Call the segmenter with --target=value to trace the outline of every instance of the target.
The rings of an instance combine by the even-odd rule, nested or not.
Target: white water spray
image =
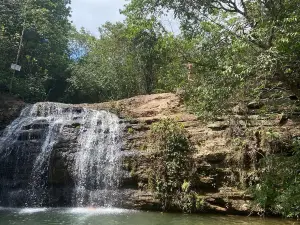
[[[29,178],[29,185],[21,188],[26,190],[26,200],[25,205],[32,206],[39,206],[47,204],[48,190],[48,177],[51,158],[53,150],[56,144],[60,142],[60,138],[66,127],[72,127],[76,132],[76,143],[75,158],[70,173],[72,174],[74,182],[73,199],[72,206],[79,206],[102,205],[109,206],[113,205],[114,198],[114,194],[118,186],[121,173],[119,160],[121,147],[120,128],[118,117],[105,111],[95,111],[69,105],[56,103],[38,103],[24,109],[19,117],[9,126],[5,130],[0,138],[0,161],[13,160],[10,158],[15,157],[17,162],[23,162],[32,163],[32,167]],[[24,156],[22,150],[28,141],[37,145],[35,158]],[[12,166],[13,180],[16,188],[20,179],[18,163]],[[21,191],[12,190],[9,194],[18,193]]]

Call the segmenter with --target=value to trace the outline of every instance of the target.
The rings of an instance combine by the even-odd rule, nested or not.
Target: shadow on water
[[[295,225],[300,223],[296,221],[276,219],[268,219],[248,217],[232,216],[204,215],[195,215],[173,214],[164,213],[144,212],[113,208],[55,208],[51,209],[43,208],[25,208],[21,209],[13,208],[0,208],[0,225],[79,225]]]

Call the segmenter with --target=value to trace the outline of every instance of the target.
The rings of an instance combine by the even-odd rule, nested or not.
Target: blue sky
[[[84,27],[92,33],[92,34],[97,35],[98,31],[98,27],[99,27],[107,21],[114,22],[121,21],[125,18],[119,13],[119,9],[123,8],[123,7],[127,2],[124,0],[72,0],[71,6],[72,8],[72,17],[71,19],[76,27],[78,28]]]

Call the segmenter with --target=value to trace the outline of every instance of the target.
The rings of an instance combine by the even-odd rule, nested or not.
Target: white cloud
[[[114,22],[123,20],[124,16],[119,14],[119,10],[126,4],[126,0],[72,0],[71,6],[72,8],[72,16],[71,20],[72,20],[74,25],[78,28],[84,27],[92,33],[92,34],[97,35],[98,33],[98,28],[107,21]]]

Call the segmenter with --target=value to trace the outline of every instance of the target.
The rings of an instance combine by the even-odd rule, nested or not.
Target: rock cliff
[[[253,206],[251,196],[245,191],[248,183],[257,179],[255,175],[255,168],[260,159],[266,154],[265,145],[271,145],[270,153],[274,154],[278,151],[283,151],[285,147],[272,147],[277,141],[267,137],[267,133],[275,133],[284,137],[291,136],[297,138],[300,134],[299,128],[300,122],[298,115],[291,115],[287,116],[278,112],[266,114],[261,111],[262,105],[254,102],[249,103],[246,108],[236,107],[226,116],[211,122],[204,123],[194,115],[188,112],[182,103],[180,98],[173,93],[139,96],[123,100],[98,104],[90,104],[81,106],[98,110],[103,109],[116,113],[122,117],[126,122],[124,133],[124,143],[123,150],[130,153],[124,160],[124,167],[129,175],[124,185],[131,191],[130,202],[125,203],[130,207],[145,209],[158,209],[159,204],[152,193],[145,189],[148,179],[148,170],[151,163],[152,146],[149,142],[149,134],[151,125],[165,118],[173,118],[184,126],[188,133],[195,150],[193,154],[193,158],[198,176],[198,181],[194,188],[201,195],[205,202],[205,207],[204,211],[234,214],[243,214],[258,213],[259,209]]]
[[[18,117],[20,112],[25,105],[26,104],[22,101],[18,99],[7,94],[4,94],[0,92],[0,131],[4,129],[12,120]]]
[[[202,198],[205,203],[203,211],[233,214],[247,214],[260,211],[252,207],[252,198],[245,191],[248,182],[256,179],[254,171],[257,163],[266,153],[263,146],[267,144],[277,146],[276,140],[271,140],[264,135],[269,132],[296,137],[300,136],[300,120],[297,115],[286,116],[278,113],[264,114],[259,112],[260,106],[253,104],[247,106],[247,113],[243,110],[233,109],[231,114],[209,123],[202,122],[197,117],[186,110],[179,97],[172,93],[139,96],[124,100],[95,104],[83,104],[71,106],[77,109],[85,108],[97,110],[107,110],[118,115],[121,119],[120,123],[124,124],[122,149],[123,153],[122,166],[124,173],[124,177],[120,185],[120,194],[122,201],[118,202],[116,206],[148,210],[160,210],[159,201],[155,198],[155,194],[148,190],[147,186],[148,178],[148,171],[152,161],[151,156],[153,152],[152,146],[149,140],[150,125],[165,118],[173,118],[184,126],[194,147],[193,157],[197,179],[193,188]],[[49,172],[49,183],[52,188],[52,205],[67,205],[70,201],[68,191],[74,184],[68,168],[72,165],[76,133],[76,124],[71,124],[63,130],[63,135],[54,147],[51,159],[51,166]],[[13,119],[15,115],[24,104],[17,101],[16,106],[6,105],[1,105],[0,112],[0,129],[7,125],[9,119]],[[37,125],[30,129],[31,136],[38,140],[39,129],[44,129]],[[276,150],[283,151],[284,147],[278,148],[274,147],[271,152],[276,154]]]

